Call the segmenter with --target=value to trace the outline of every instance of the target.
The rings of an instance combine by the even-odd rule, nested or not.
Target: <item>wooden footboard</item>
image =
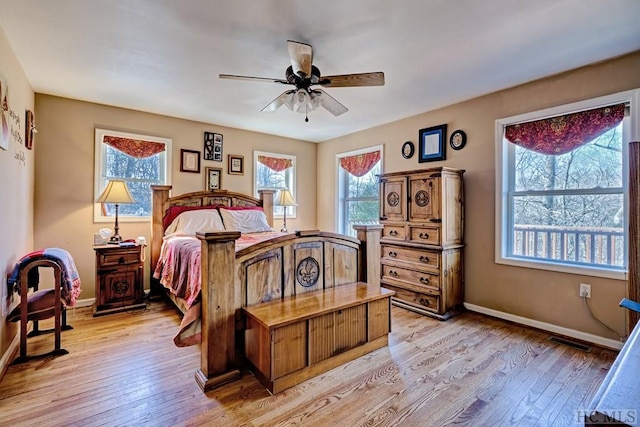
[[[379,246],[380,226],[359,226],[359,239],[327,232],[313,231],[303,231],[268,241],[235,253],[235,240],[241,236],[236,232],[198,233],[198,237],[202,242],[202,277],[209,277],[202,284],[202,325],[201,368],[196,373],[196,382],[205,391],[240,377],[240,366],[244,360],[242,344],[244,327],[242,314],[240,310],[244,307],[357,282],[365,282],[373,290],[380,290],[379,262],[367,263],[367,258],[376,260],[375,251]]]

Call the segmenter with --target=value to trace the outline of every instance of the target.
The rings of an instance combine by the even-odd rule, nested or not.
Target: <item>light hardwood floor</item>
[[[584,408],[602,381],[617,352],[594,347],[590,353],[550,342],[548,334],[469,312],[445,322],[435,320],[393,307],[390,345],[272,397],[249,372],[236,382],[203,394],[195,383],[194,373],[199,365],[198,347],[176,348],[171,341],[181,318],[172,307],[159,302],[150,305],[148,310],[93,318],[89,308],[69,312],[68,320],[75,330],[63,332],[62,344],[71,354],[10,367],[0,385],[0,426],[55,426],[140,425],[163,426],[190,425],[227,426],[352,426],[529,425],[554,426],[579,424],[575,412]],[[53,348],[53,335],[30,338],[29,354]]]

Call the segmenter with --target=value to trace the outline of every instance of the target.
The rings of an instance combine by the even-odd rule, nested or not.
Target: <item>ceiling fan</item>
[[[305,121],[309,122],[308,113],[321,106],[330,112],[336,117],[348,111],[345,106],[321,89],[312,88],[312,86],[335,87],[384,86],[384,72],[378,72],[322,76],[319,69],[312,64],[313,58],[312,46],[305,43],[289,40],[287,42],[291,65],[285,70],[285,79],[269,78],[222,74],[218,76],[223,79],[230,79],[277,83],[295,86],[295,89],[287,90],[267,105],[261,111],[274,111],[283,105],[287,106],[290,110],[305,113]]]

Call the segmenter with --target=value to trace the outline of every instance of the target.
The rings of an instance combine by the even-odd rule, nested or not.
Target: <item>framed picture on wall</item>
[[[223,138],[222,134],[209,132],[204,132],[204,147],[203,156],[204,160],[210,160],[222,162],[222,148]]]
[[[200,152],[193,150],[181,149],[181,163],[180,170],[181,172],[200,173]]]
[[[419,130],[419,156],[418,161],[419,163],[442,160],[446,159],[445,150],[445,146],[444,142],[446,137],[447,125],[443,123],[443,125],[436,126]]]
[[[229,154],[228,157],[228,174],[244,175],[244,157],[241,155],[233,155]]]
[[[222,187],[221,183],[222,179],[222,168],[217,168],[207,167],[205,170],[205,190],[210,191],[216,190],[220,190]]]

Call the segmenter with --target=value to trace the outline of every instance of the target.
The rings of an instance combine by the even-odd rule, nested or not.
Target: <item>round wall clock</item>
[[[452,132],[449,142],[452,149],[459,150],[461,149],[465,146],[466,142],[466,135],[464,131],[460,130],[455,130],[457,131]]]
[[[406,159],[407,159],[411,158],[414,154],[415,149],[414,145],[411,141],[407,141],[403,144],[402,149],[402,156]]]

